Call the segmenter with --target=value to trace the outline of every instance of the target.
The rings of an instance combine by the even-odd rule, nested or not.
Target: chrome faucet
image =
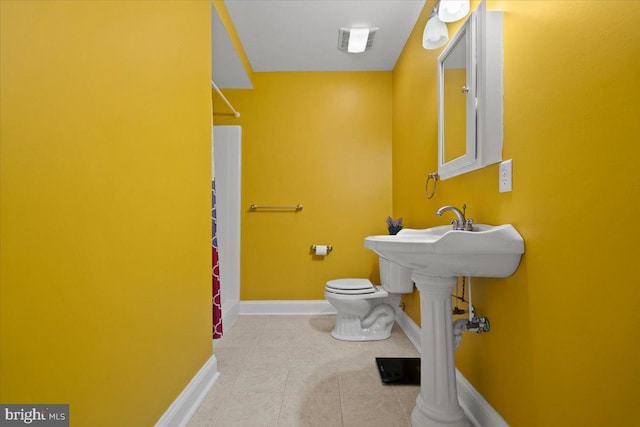
[[[467,204],[463,204],[462,211],[455,207],[450,205],[444,206],[437,210],[436,213],[437,216],[442,216],[443,212],[452,211],[456,215],[456,219],[453,219],[451,222],[454,230],[473,231],[473,219],[465,219],[466,205]]]

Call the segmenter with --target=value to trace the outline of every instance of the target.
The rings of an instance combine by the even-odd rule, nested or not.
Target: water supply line
[[[462,278],[464,282],[465,278],[468,283],[467,289],[468,287],[469,300],[468,298],[469,315],[468,319],[458,319],[453,322],[454,350],[457,349],[462,338],[462,332],[468,331],[477,332],[475,333],[489,332],[490,328],[489,320],[485,317],[477,317],[475,314],[475,309],[472,304],[471,283],[471,278],[467,276]]]
[[[469,321],[473,321],[472,320],[475,316],[475,309],[472,304],[472,299],[471,280],[471,276],[467,277],[466,278],[468,281],[468,291],[469,299],[468,303],[469,311],[468,309],[469,315]],[[465,277],[463,277],[463,281],[464,281]]]

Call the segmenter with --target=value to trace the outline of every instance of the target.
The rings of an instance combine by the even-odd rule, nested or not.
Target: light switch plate
[[[512,192],[512,159],[509,159],[500,163],[499,170],[499,192]]]

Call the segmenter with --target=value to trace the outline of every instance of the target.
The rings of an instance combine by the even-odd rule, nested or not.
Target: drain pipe
[[[453,322],[454,350],[457,349],[462,338],[462,332],[467,331],[473,331],[477,333],[488,332],[490,329],[490,324],[488,319],[484,317],[476,317],[474,308],[472,304],[471,287],[471,277],[466,277],[468,285],[469,301],[468,299],[469,311],[469,319],[458,319]]]

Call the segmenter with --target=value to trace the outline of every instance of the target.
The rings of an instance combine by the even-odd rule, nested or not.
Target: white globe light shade
[[[448,29],[445,23],[442,22],[437,16],[433,16],[428,21],[424,29],[422,42],[423,48],[430,50],[439,48],[446,44],[448,40]]]
[[[459,20],[466,16],[469,12],[470,8],[470,4],[469,0],[440,0],[438,11],[438,16],[442,22],[454,22]]]

